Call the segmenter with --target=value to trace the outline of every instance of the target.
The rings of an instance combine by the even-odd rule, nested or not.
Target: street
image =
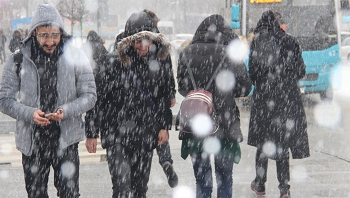
[[[308,131],[311,153],[311,158],[290,161],[291,177],[291,193],[293,197],[350,197],[348,191],[350,168],[350,128],[350,88],[350,63],[344,62],[342,68],[342,85],[339,90],[335,90],[333,102],[322,102],[318,95],[307,95],[303,97],[308,123]],[[14,129],[14,120],[6,115],[0,114],[0,184],[1,197],[26,197],[21,162],[21,155],[15,148],[13,133]],[[190,198],[195,189],[195,182],[190,159],[183,160],[180,156],[181,141],[177,138],[179,132],[172,130],[170,134],[170,143],[175,169],[179,177],[179,187],[172,189],[168,186],[166,178],[158,162],[158,155],[154,153],[148,196],[152,198],[165,197]],[[111,197],[111,183],[106,162],[104,158],[105,151],[99,145],[98,152],[94,154],[88,154],[82,141],[79,146],[81,159],[80,180],[81,197]],[[244,106],[242,101],[237,100],[241,113],[241,122],[244,140],[241,144],[242,158],[238,165],[234,165],[233,176],[233,191],[234,197],[244,197],[251,198],[255,196],[248,187],[253,179],[255,172],[254,168],[255,148],[248,146],[246,142],[247,138],[250,110],[249,106]],[[278,185],[274,161],[269,160],[267,191],[266,198],[279,197]],[[54,198],[56,191],[53,185],[53,175],[51,171],[49,186],[49,195]],[[176,114],[179,109],[182,97],[177,93],[177,101],[172,113]],[[213,197],[216,197],[215,183]],[[1,74],[4,65],[0,65]]]

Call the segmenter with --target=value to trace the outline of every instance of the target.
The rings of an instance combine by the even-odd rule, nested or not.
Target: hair
[[[36,30],[40,27],[58,27],[60,31],[61,34],[63,34],[63,30],[58,26],[50,23],[42,25],[36,27],[33,32],[34,33],[38,31]]]
[[[143,12],[147,13],[155,24],[157,24],[160,20],[154,12],[150,10],[146,9],[144,9]]]

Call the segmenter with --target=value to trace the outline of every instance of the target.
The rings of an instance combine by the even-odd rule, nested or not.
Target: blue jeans
[[[212,188],[213,190],[213,185],[212,170],[210,162],[210,155],[205,153],[199,153],[195,154],[191,154],[191,158],[193,166],[195,179],[196,179],[196,198],[211,198]],[[215,173],[217,185],[217,198],[232,198],[232,180],[233,160],[227,157],[222,156],[214,156]]]

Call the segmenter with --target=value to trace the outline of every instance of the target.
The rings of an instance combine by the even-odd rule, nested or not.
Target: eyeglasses
[[[48,33],[39,33],[37,34],[40,39],[44,40],[49,38],[56,39],[62,34],[60,33],[51,33],[51,35]]]

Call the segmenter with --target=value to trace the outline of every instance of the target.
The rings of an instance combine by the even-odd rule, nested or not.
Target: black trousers
[[[277,177],[277,178],[279,182],[279,186],[280,192],[284,194],[285,193],[289,191],[290,187],[291,186],[287,184],[290,180],[289,163],[289,152],[290,151],[286,150],[286,153],[284,153],[282,158],[278,159],[276,159]],[[264,185],[267,180],[267,176],[268,160],[267,156],[263,153],[261,148],[258,148],[256,154],[255,163],[256,161],[255,169],[256,167],[256,176],[255,181],[260,185]]]
[[[156,150],[159,157],[159,163],[162,167],[166,162],[170,162],[168,163],[173,164],[172,155],[171,156],[169,141],[166,142],[156,147]]]
[[[115,145],[111,146],[106,149],[107,155],[107,159],[112,182],[113,186],[113,198],[129,198],[129,196],[132,198],[146,198],[146,194],[148,189],[148,184],[150,173],[152,161],[153,154],[153,150],[148,151],[141,148],[131,151],[124,148],[122,144],[116,143]]]
[[[54,185],[58,191],[57,196],[61,198],[75,198],[80,196],[79,191],[79,165],[80,163],[78,153],[78,143],[72,145],[62,150],[58,149],[58,143],[54,142],[42,142],[33,145],[34,149],[31,156],[22,155],[22,160],[26,189],[29,198],[48,198],[47,187],[51,165],[54,171]]]

